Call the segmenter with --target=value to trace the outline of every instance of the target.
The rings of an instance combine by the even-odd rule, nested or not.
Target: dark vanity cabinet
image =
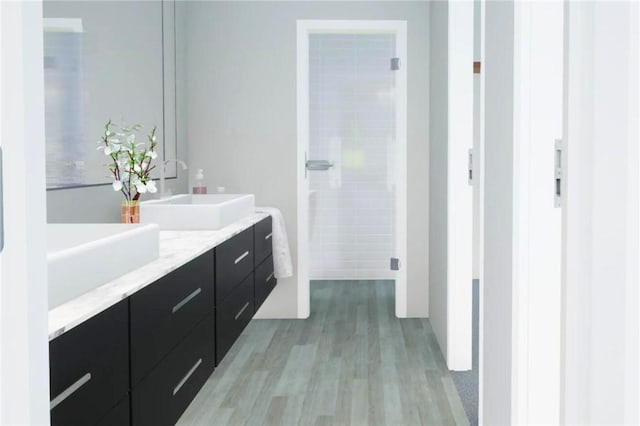
[[[254,300],[254,232],[253,227],[248,229],[231,239],[216,247],[216,266],[217,270],[216,281],[216,365],[218,365],[255,313]]]
[[[272,218],[269,216],[254,226],[255,268],[254,297],[255,309],[257,311],[275,286],[277,282],[274,276],[274,269],[272,245]]]
[[[122,301],[51,341],[50,354],[51,425],[142,426],[174,425],[237,339],[276,284],[271,246],[271,217],[260,222],[168,274]]]
[[[131,368],[131,387],[133,388],[175,347],[206,317],[212,317],[214,309],[214,249],[186,264],[136,293],[130,297]]]
[[[173,349],[147,377],[139,384],[132,389],[131,401],[132,425],[154,426],[174,425],[204,384],[214,370],[215,339],[213,317],[209,316],[198,324],[177,347]]]
[[[119,403],[128,403],[129,377],[129,361],[128,300],[124,300],[72,329],[50,342],[49,347],[50,367],[50,394],[51,424],[55,426],[84,425],[95,425],[111,415],[112,410],[118,411]],[[113,424],[108,421],[104,425]]]
[[[160,279],[130,297],[131,375],[131,402],[132,424],[154,426],[171,425],[175,423],[213,371],[215,359],[214,304],[214,249],[204,254]]]

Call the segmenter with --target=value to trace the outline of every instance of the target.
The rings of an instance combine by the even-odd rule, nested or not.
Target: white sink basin
[[[157,223],[161,229],[174,230],[218,230],[255,212],[255,199],[253,194],[214,194],[198,195],[184,194],[158,200],[152,200],[141,203],[140,208],[140,219],[142,223]]]
[[[48,268],[49,310],[56,307],[110,281],[157,259],[159,255],[159,227],[155,225],[98,224],[47,224],[47,254]]]

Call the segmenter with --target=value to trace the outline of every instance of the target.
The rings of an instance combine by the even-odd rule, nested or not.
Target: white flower
[[[139,173],[142,170],[140,165],[136,163],[133,168],[134,171]]]
[[[156,159],[158,155],[155,151],[151,151],[148,153],[151,159]]]
[[[157,191],[157,189],[155,181],[151,180],[149,180],[146,185],[146,188],[149,193],[156,193]]]
[[[110,146],[106,146],[104,149],[104,154],[107,156],[111,155],[113,151],[112,150]]]
[[[153,142],[157,141],[156,140],[156,136],[153,136],[152,139]]]
[[[113,180],[112,186],[115,192],[116,191],[121,191],[123,186],[121,181],[115,180],[114,182]]]
[[[140,181],[141,182],[137,182],[135,185],[137,192],[142,193],[140,194],[148,192],[147,191],[147,188],[145,184]]]

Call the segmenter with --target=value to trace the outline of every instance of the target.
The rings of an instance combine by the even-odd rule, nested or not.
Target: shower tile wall
[[[310,159],[334,162],[334,167],[328,171],[310,171],[310,197],[311,279],[393,279],[388,260],[393,256],[395,241],[395,194],[393,162],[395,125],[395,102],[394,98],[395,76],[389,64],[395,52],[395,36],[391,34],[351,34],[347,35],[318,34],[310,36]]]

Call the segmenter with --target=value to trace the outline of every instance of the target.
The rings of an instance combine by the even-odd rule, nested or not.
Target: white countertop
[[[49,311],[48,316],[49,341],[64,333],[156,281],[166,275],[257,223],[269,215],[265,213],[255,213],[226,227],[216,231],[160,231],[160,253],[158,259],[144,266],[90,291]]]

